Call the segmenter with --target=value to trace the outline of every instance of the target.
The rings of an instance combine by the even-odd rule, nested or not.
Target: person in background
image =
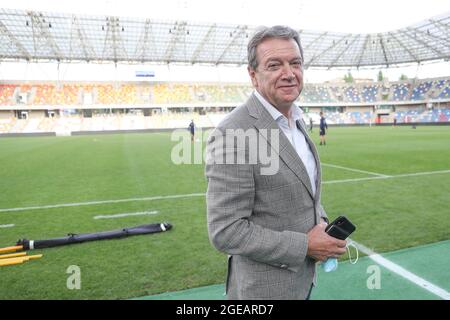
[[[328,128],[325,117],[323,116],[323,112],[320,112],[320,134],[319,132],[320,138],[320,145],[326,145],[326,130],[328,130]]]
[[[188,130],[190,131],[191,137],[191,139],[192,143],[194,141],[195,131],[195,125],[193,120],[191,120],[190,125],[189,123]]]

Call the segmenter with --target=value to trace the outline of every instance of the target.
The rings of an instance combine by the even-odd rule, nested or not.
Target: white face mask
[[[359,253],[357,247],[353,244],[351,240],[349,238],[350,242],[346,246],[349,258],[350,263],[352,264],[356,264],[358,260],[359,256]],[[338,260],[335,258],[328,258],[325,262],[321,263],[321,265],[325,272],[331,272],[336,270],[338,266]],[[353,246],[355,248],[356,252],[356,258],[353,262],[352,260],[351,253],[349,247],[349,246]]]
[[[338,266],[338,262],[336,258],[328,258],[326,261],[321,264],[321,265],[325,272],[331,272],[336,270]]]

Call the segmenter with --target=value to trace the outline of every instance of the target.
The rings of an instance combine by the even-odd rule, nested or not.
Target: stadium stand
[[[64,132],[178,128],[184,128],[193,118],[198,127],[213,127],[233,108],[245,101],[254,89],[248,84],[198,83],[130,83],[126,82],[102,83],[11,82],[3,81],[0,85],[0,133]],[[416,79],[398,82],[372,83],[343,83],[305,84],[302,94],[297,102],[302,106],[309,108],[309,117],[316,118],[320,110],[324,111],[329,124],[367,124],[385,122],[390,122],[396,119],[398,123],[426,122],[424,123],[450,122],[450,78],[438,78],[420,80]]]
[[[13,104],[12,102],[14,91],[15,93],[16,85],[6,84],[0,84],[0,105],[9,105]]]
[[[446,79],[448,80],[440,80],[440,85],[437,89],[441,91],[437,97],[439,99],[449,99],[450,97],[450,79]]]
[[[393,100],[396,101],[404,101],[409,100],[410,95],[410,89],[411,85],[408,83],[401,83],[397,84],[393,84]]]
[[[433,81],[428,81],[420,83],[418,86],[417,86],[413,88],[411,98],[411,100],[416,100],[416,101],[420,100],[424,100],[426,97],[427,92],[431,89],[433,85]]]
[[[302,101],[306,102],[317,103],[322,103],[331,102],[332,98],[330,97],[329,88],[324,86],[322,86],[310,85],[312,86],[306,85],[302,95]]]
[[[7,84],[0,84],[0,105],[7,106],[12,106],[20,104],[35,105],[71,105],[75,106],[83,104],[108,105],[140,105],[151,104],[155,105],[178,104],[206,103],[225,104],[242,102],[252,93],[251,85],[194,84],[160,83],[142,85],[129,83],[115,84],[108,83],[96,84],[85,84],[69,83],[58,86],[54,84],[41,83],[33,84]],[[302,94],[298,100],[302,103],[338,103],[342,102],[355,103],[378,103],[384,101],[423,101],[431,99],[445,100],[450,98],[450,79],[429,79],[429,80],[398,82],[387,84],[366,84],[368,83],[345,85],[323,84],[324,85],[306,84]],[[91,96],[91,102],[85,103],[85,96]]]
[[[364,102],[376,102],[377,100],[379,85],[376,85],[372,86],[364,86],[362,92],[362,97]]]

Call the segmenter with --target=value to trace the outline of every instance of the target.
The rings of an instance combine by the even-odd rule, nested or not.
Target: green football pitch
[[[347,261],[340,263],[335,271],[326,274],[321,268],[318,268],[318,282],[311,295],[311,300],[423,300],[450,299],[450,280],[445,271],[448,267],[450,248],[450,241],[446,241],[396,251],[383,254],[382,260],[378,257],[370,258],[366,256],[358,260],[354,260],[355,264],[351,264]],[[140,300],[226,300],[224,284],[220,284],[136,298]]]
[[[70,233],[87,233],[105,231],[151,223],[170,222],[174,227],[169,232],[37,250],[28,253],[44,254],[42,258],[19,265],[0,267],[0,299],[128,299],[211,286],[220,288],[224,281],[226,272],[226,255],[215,250],[208,241],[205,199],[206,183],[203,164],[174,164],[171,158],[172,150],[179,142],[171,141],[171,133],[131,133],[62,137],[0,138],[0,247],[13,246],[19,238],[39,240],[60,237]],[[323,170],[323,186],[322,203],[331,219],[343,214],[350,218],[358,227],[352,239],[368,248],[389,258],[389,252],[407,252],[436,244],[435,257],[449,257],[448,246],[436,245],[450,239],[450,126],[420,126],[415,129],[408,127],[364,127],[330,128],[326,146],[318,146],[318,129],[311,133],[320,153]],[[413,258],[394,260],[398,265],[448,291],[448,283],[442,283],[442,268],[430,275],[435,259],[413,254]],[[79,268],[80,289],[70,289],[71,265]],[[355,265],[350,265],[343,256],[339,270],[367,267],[368,256]],[[319,273],[319,284],[338,280],[325,273]],[[392,295],[381,290],[375,298],[402,298],[402,294]],[[332,298],[318,289],[316,298]],[[95,219],[95,217],[119,215],[110,219]]]

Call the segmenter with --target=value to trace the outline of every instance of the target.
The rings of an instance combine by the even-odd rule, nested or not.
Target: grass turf
[[[15,224],[12,228],[0,228],[0,247],[12,245],[20,238],[43,239],[63,236],[68,233],[83,233],[118,229],[142,224],[169,221],[175,226],[167,233],[131,237],[126,239],[101,241],[35,251],[44,254],[44,258],[21,265],[0,268],[0,299],[122,299],[223,283],[226,270],[225,256],[211,247],[206,231],[206,209],[204,197],[198,197],[113,203],[18,211],[0,211],[0,225]],[[169,133],[140,134],[136,133],[63,137],[0,138],[0,209],[147,197],[205,192],[206,186],[202,165],[176,165],[171,162],[171,149],[177,142],[171,141]],[[327,183],[338,180],[375,177],[372,175],[323,166],[324,179],[322,202],[331,219],[345,213],[359,228],[352,238],[377,251],[383,252],[450,239],[450,225],[448,199],[450,192],[450,174],[446,173],[363,181]],[[327,137],[327,146],[319,146],[317,129],[312,135],[318,147],[322,162],[387,175],[394,175],[445,170],[450,170],[450,127],[419,127],[415,130],[408,127],[331,128]],[[66,271],[72,264],[81,268],[81,290],[68,290],[66,284],[69,275]],[[95,220],[93,216],[159,210],[157,215]]]

